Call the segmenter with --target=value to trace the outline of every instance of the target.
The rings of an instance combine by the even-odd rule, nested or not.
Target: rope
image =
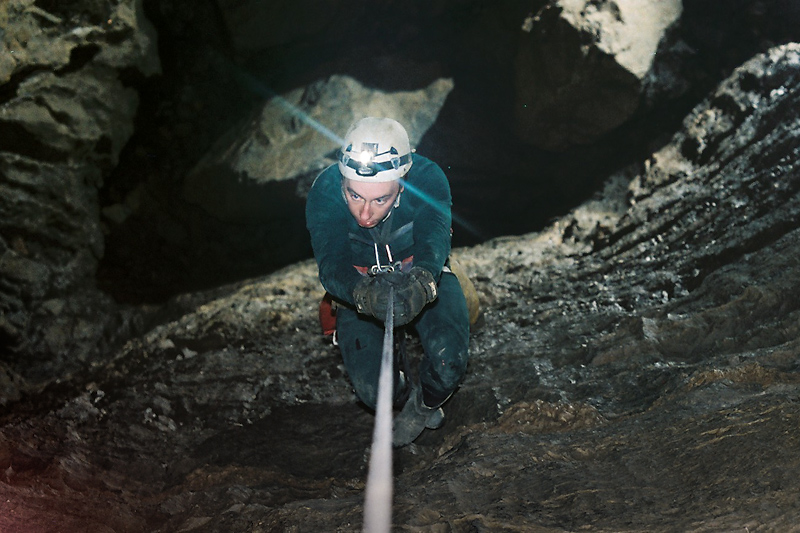
[[[375,420],[366,487],[363,530],[366,533],[390,533],[392,521],[393,479],[392,462],[392,419],[393,373],[394,360],[393,353],[394,331],[393,312],[393,290],[390,286],[385,324],[385,330]]]

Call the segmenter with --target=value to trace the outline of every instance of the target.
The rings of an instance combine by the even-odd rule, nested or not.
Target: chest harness
[[[368,266],[353,265],[363,275],[370,275],[374,276],[381,273],[391,272],[397,270],[404,272],[408,271],[413,265],[413,255],[402,259],[395,259],[390,245],[413,230],[413,221],[406,224],[396,230],[392,231],[392,218],[390,215],[379,228],[368,228],[370,239],[353,232],[349,232],[349,239],[372,247],[374,252],[375,264]]]

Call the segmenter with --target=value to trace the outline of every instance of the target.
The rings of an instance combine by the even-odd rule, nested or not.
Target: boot
[[[441,407],[428,407],[423,403],[421,387],[414,387],[408,400],[399,415],[395,418],[393,434],[393,447],[401,447],[410,444],[421,434],[424,429],[437,429],[442,426],[444,419],[444,413]]]

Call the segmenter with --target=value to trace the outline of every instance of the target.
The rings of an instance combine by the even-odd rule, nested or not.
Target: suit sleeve
[[[309,193],[306,204],[306,223],[311,239],[312,248],[319,270],[319,279],[326,291],[339,300],[354,305],[352,293],[355,286],[361,277],[357,270],[353,267],[347,230],[351,216],[341,196],[339,179],[337,175],[327,174],[333,170],[329,168],[317,178]]]
[[[428,270],[438,282],[443,268],[451,250],[451,227],[452,223],[451,212],[452,199],[448,180],[439,166],[428,160],[424,160],[421,171],[416,178],[407,182],[406,187],[411,194],[416,205],[416,213],[414,219],[414,265]]]

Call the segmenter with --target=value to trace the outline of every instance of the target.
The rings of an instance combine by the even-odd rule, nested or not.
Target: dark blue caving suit
[[[338,303],[336,329],[345,367],[359,399],[374,410],[376,403],[384,331],[382,322],[354,310],[353,289],[366,269],[376,264],[376,244],[381,264],[390,263],[386,250],[387,243],[394,262],[405,260],[404,271],[412,265],[427,269],[438,283],[438,298],[424,308],[410,324],[419,336],[424,352],[418,371],[425,404],[430,407],[439,406],[453,393],[463,378],[468,362],[469,320],[465,299],[458,279],[445,268],[451,245],[451,195],[448,181],[440,167],[426,158],[414,154],[412,167],[403,181],[405,188],[398,207],[393,208],[390,215],[375,228],[361,228],[350,212],[342,193],[342,176],[336,164],[329,167],[317,177],[308,196],[306,207],[306,221],[322,285]],[[397,374],[395,378],[395,390],[398,397],[402,392]]]

